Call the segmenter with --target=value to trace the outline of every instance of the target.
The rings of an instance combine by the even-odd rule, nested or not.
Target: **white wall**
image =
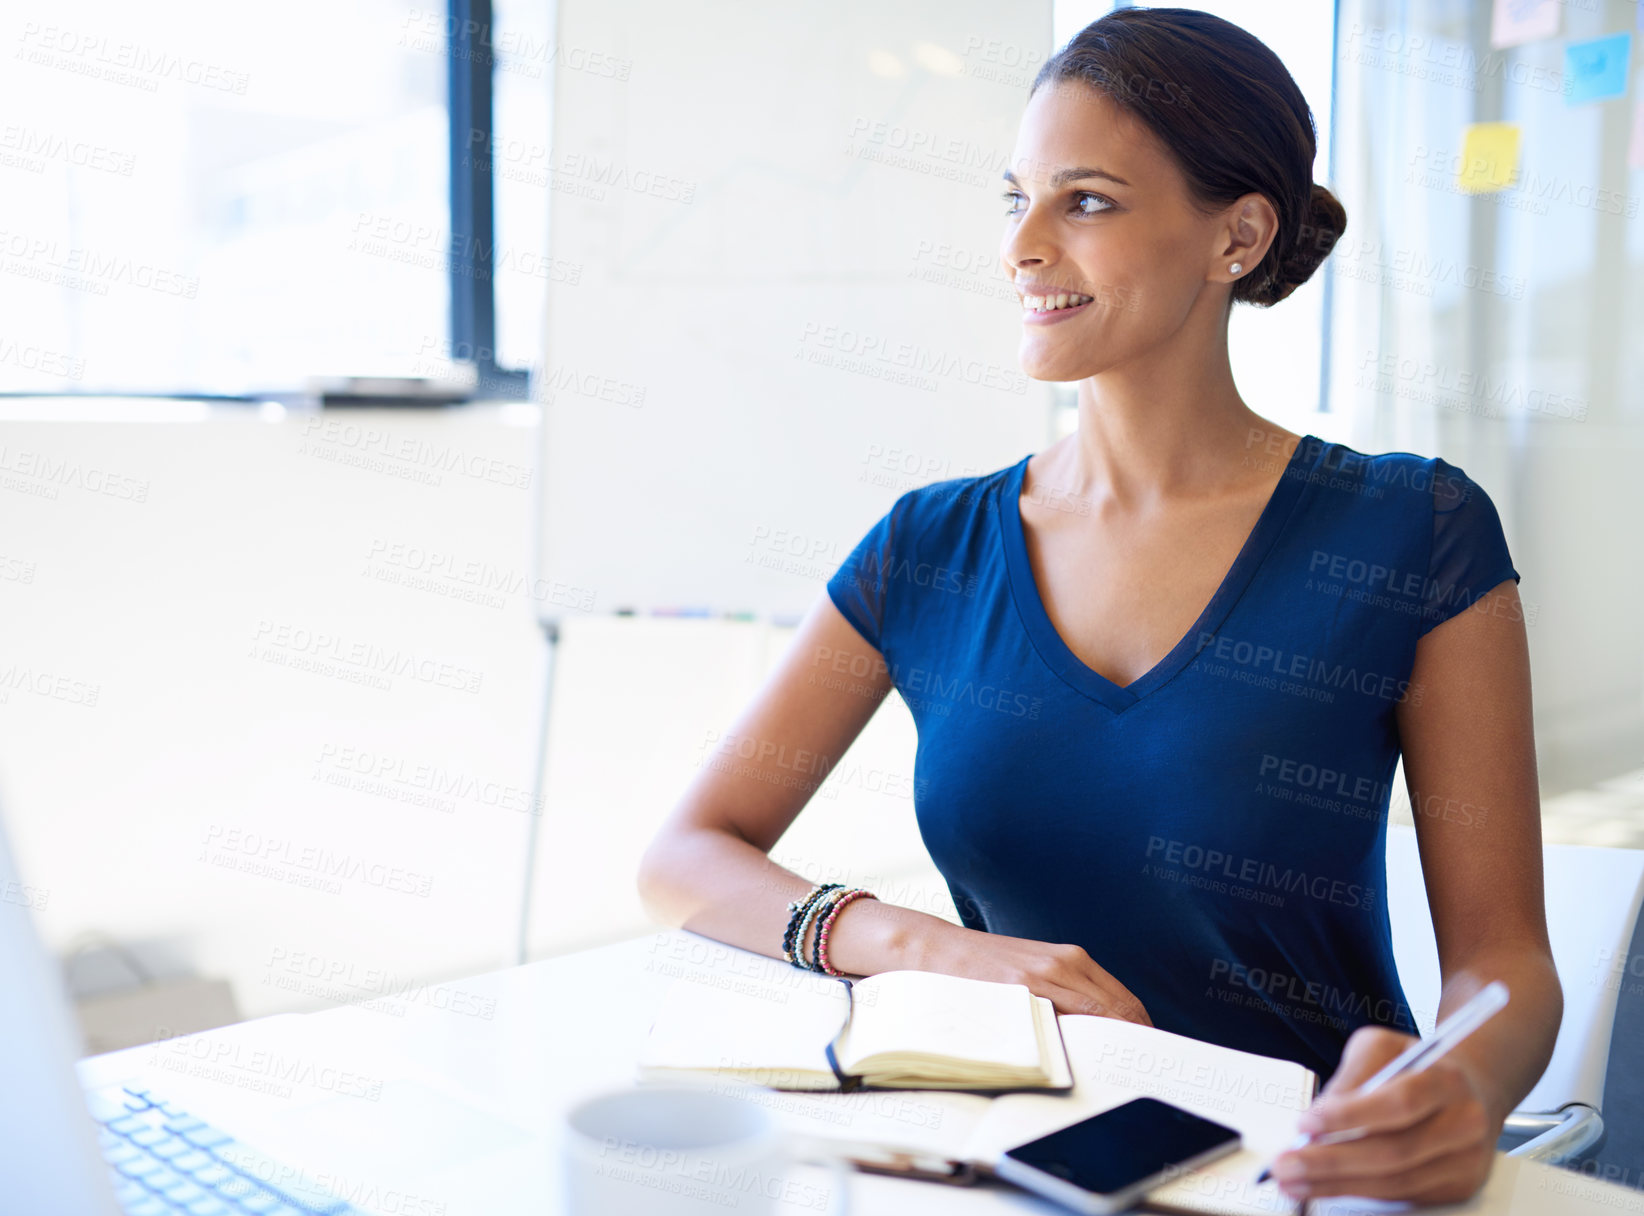
[[[122,404],[172,421],[0,421],[0,499],[7,523],[0,553],[0,794],[26,882],[45,893],[41,927],[59,951],[96,930],[126,939],[158,974],[196,971],[228,978],[245,1017],[364,1000],[509,964],[515,956],[546,650],[537,626],[529,557],[536,408],[527,406],[262,416],[238,406]],[[537,956],[645,931],[632,874],[649,835],[793,633],[764,624],[605,618],[569,622],[561,646],[529,948]],[[951,917],[951,902],[930,868],[912,818],[912,719],[893,697],[774,853],[806,874],[841,867],[898,901]],[[426,666],[380,689],[350,679],[395,652]],[[369,789],[352,787],[346,749],[367,757]],[[460,788],[419,805],[431,776]],[[95,412],[99,404],[56,402],[48,410]]]
[[[527,579],[532,426],[513,412],[484,407],[425,416],[407,412],[288,416],[271,422],[238,407],[212,410],[193,422],[0,422],[5,557],[22,576],[0,580],[0,788],[26,880],[50,892],[41,924],[55,947],[95,929],[147,944],[150,962],[229,976],[246,1015],[315,1005],[314,996],[274,986],[270,965],[305,953],[321,960],[340,988],[469,972],[509,962],[518,902],[541,648],[528,597],[517,592],[465,603],[465,563]],[[475,785],[443,810],[416,804],[418,764],[458,774]],[[385,580],[424,558],[394,556],[397,544],[451,556],[429,588]],[[392,764],[372,792],[348,787],[348,748]],[[385,690],[356,682],[377,659],[410,661]],[[486,786],[524,791],[511,808],[486,804]]]

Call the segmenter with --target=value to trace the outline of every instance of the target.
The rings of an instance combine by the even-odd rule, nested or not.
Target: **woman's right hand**
[[[1151,1019],[1139,999],[1088,955],[1082,947],[1071,944],[1055,944],[952,926],[954,934],[946,934],[931,952],[926,969],[971,978],[1026,985],[1033,993],[1051,999],[1058,1013],[1104,1016],[1151,1026]]]

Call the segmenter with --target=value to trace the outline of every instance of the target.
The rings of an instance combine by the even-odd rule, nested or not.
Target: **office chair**
[[[1539,1081],[1507,1122],[1499,1146],[1511,1155],[1556,1164],[1574,1161],[1602,1138],[1606,1074],[1618,1002],[1623,989],[1644,991],[1644,979],[1632,977],[1628,959],[1644,895],[1644,850],[1549,844],[1544,850],[1546,908],[1550,941],[1564,997],[1564,1013],[1553,1056]],[[1429,1019],[1436,1015],[1441,985],[1438,955],[1413,826],[1390,823],[1387,844],[1388,904],[1397,968],[1411,1009]],[[1626,999],[1640,999],[1630,990]]]

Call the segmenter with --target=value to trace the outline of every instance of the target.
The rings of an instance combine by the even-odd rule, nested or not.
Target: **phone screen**
[[[1114,1193],[1238,1137],[1237,1131],[1152,1098],[1140,1098],[1008,1151],[1006,1156],[1095,1193]]]

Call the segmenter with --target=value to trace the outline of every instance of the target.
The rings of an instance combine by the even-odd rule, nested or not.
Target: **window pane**
[[[315,374],[413,374],[420,347],[443,343],[447,328],[448,181],[444,6],[405,0],[293,0],[245,17],[205,0],[133,5],[104,0],[39,4],[18,24],[0,85],[0,176],[7,198],[0,331],[16,353],[0,362],[0,386],[9,390],[241,392],[293,387]]]

